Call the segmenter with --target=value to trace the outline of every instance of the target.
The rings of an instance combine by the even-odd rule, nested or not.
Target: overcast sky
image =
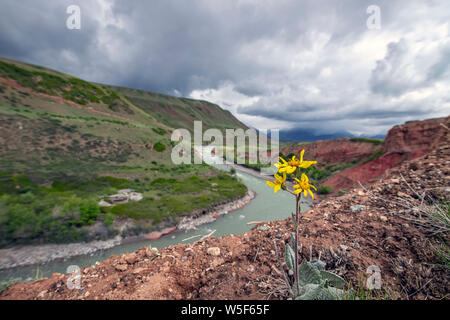
[[[346,131],[356,134],[376,135],[385,133],[391,126],[407,121],[450,115],[450,1],[340,0],[333,1],[303,0],[75,0],[0,0],[0,55],[57,69],[88,80],[207,100],[229,110],[243,122],[258,129],[277,128],[301,128],[323,134]],[[71,30],[66,27],[67,7],[73,4],[81,7],[81,30]],[[380,29],[368,29],[367,21],[372,14],[366,11],[371,4],[380,7]]]

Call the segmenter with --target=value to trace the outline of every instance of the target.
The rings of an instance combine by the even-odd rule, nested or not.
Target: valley
[[[0,62],[0,209],[0,246],[107,240],[118,235],[125,237],[151,232],[175,224],[193,211],[227,201],[232,201],[244,195],[247,188],[235,178],[207,165],[174,165],[170,159],[172,143],[170,136],[175,127],[191,127],[194,119],[202,120],[205,127],[234,128],[247,128],[228,112],[208,102],[173,97],[144,91],[90,83],[56,71],[2,58]],[[109,207],[98,206],[100,199],[127,187],[143,193],[144,200]]]
[[[221,166],[173,164],[170,157],[174,143],[170,137],[174,129],[186,128],[192,132],[194,120],[202,120],[203,129],[249,129],[246,125],[216,105],[205,101],[174,97],[135,89],[91,83],[48,69],[2,58],[0,63],[0,253],[2,288],[0,299],[266,299],[286,299],[289,295],[280,281],[285,265],[280,268],[275,252],[278,247],[284,252],[290,235],[289,216],[294,209],[286,196],[274,195],[259,172],[261,164],[248,164],[249,154],[243,156],[248,161],[241,166],[231,163]],[[288,161],[305,149],[308,159],[317,159],[317,166],[305,169],[319,196],[302,204],[300,257],[311,260],[313,256],[326,263],[328,269],[345,278],[350,299],[355,298],[353,288],[364,290],[361,283],[368,265],[380,266],[388,287],[377,292],[390,298],[444,298],[449,283],[440,283],[445,276],[448,229],[445,221],[438,221],[426,210],[448,210],[449,142],[449,117],[407,123],[392,127],[384,140],[352,137],[310,142],[282,143],[279,156]],[[80,265],[86,292],[70,291],[63,284],[68,281],[67,266]],[[123,190],[135,193],[139,200],[106,205],[103,201]],[[286,184],[292,185],[292,177],[288,175]],[[276,248],[270,240],[275,238]]]

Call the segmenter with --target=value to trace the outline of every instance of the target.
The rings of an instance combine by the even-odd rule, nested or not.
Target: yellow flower
[[[303,161],[303,157],[305,150],[303,149],[300,153],[300,159],[297,159],[295,155],[292,158],[289,162],[285,161],[281,156],[280,159],[282,162],[275,164],[275,165],[279,170],[280,173],[287,172],[285,173],[289,174],[293,173],[297,168],[307,168],[311,166],[312,165],[317,163],[317,161]]]
[[[315,189],[317,191],[316,187],[309,183],[309,180],[307,176],[303,173],[300,180],[296,178],[295,179],[298,183],[298,184],[293,186],[295,190],[294,193],[297,194],[304,192],[304,196],[306,197],[308,191],[311,195],[313,200],[314,198],[314,196],[311,190],[311,188]]]
[[[266,181],[267,185],[274,188],[274,193],[277,193],[284,184],[286,180],[286,172],[285,174],[284,172],[283,177],[281,177],[277,174],[274,175],[275,179],[276,179],[274,182]]]

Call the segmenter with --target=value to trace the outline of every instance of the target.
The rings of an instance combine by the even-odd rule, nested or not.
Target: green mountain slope
[[[148,92],[87,82],[60,72],[0,57],[0,245],[14,242],[45,241],[69,241],[97,238],[99,234],[83,228],[101,221],[109,226],[116,216],[138,217],[146,220],[134,228],[143,231],[150,230],[166,218],[187,213],[194,208],[203,207],[244,194],[245,188],[235,179],[221,178],[224,192],[213,192],[211,188],[223,174],[206,165],[175,165],[169,160],[173,143],[169,139],[174,128],[193,128],[193,120],[203,120],[204,129],[211,127],[222,128],[247,128],[228,112],[211,103]],[[126,209],[113,211],[95,206],[102,195],[112,194],[121,188],[132,188],[143,193],[144,201],[151,210],[145,210],[145,206],[126,205]],[[177,194],[166,194],[150,184],[156,179],[169,179],[168,185],[185,181],[186,187],[193,183],[197,188],[177,188]],[[114,227],[108,227],[108,232],[102,230],[102,237],[112,236]],[[197,178],[206,180],[195,183]]]
[[[35,176],[53,174],[69,174],[74,171],[79,175],[93,171],[130,170],[137,166],[155,169],[154,161],[160,166],[171,166],[169,159],[171,146],[170,137],[172,130],[176,128],[185,128],[192,129],[194,120],[203,120],[204,129],[212,127],[221,129],[230,128],[248,128],[228,112],[215,105],[208,102],[170,96],[138,90],[90,83],[68,75],[40,67],[0,58],[0,115],[2,124],[0,128],[1,138],[0,151],[2,155],[0,162],[0,171],[23,173],[27,172]]]
[[[182,98],[174,97],[162,94],[139,90],[120,87],[114,87],[114,90],[127,99],[135,105],[141,108],[150,114],[158,121],[172,128],[186,128],[192,131],[194,120],[201,120],[204,128],[217,128],[222,130],[229,128],[242,128],[247,129],[247,126],[235,118],[229,111],[221,109],[219,106],[206,101],[202,101],[186,98]]]

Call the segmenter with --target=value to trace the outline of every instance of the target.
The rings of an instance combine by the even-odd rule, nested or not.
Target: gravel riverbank
[[[105,250],[122,244],[145,239],[146,234],[124,238],[120,236],[107,240],[77,243],[63,244],[50,244],[14,247],[10,248],[0,249],[0,270],[24,266],[44,264],[59,259],[65,259],[85,255],[89,255],[99,250]],[[191,230],[203,224],[213,222],[218,216],[226,214],[238,209],[249,203],[255,196],[255,192],[248,190],[244,196],[236,200],[215,206],[203,213],[195,216],[186,217],[177,225],[177,229],[184,230]]]

